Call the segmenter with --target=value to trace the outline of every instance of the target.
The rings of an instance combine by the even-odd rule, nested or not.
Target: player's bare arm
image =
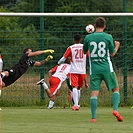
[[[115,41],[115,50],[114,48],[115,51],[111,54],[110,55],[111,57],[115,56],[120,46],[120,42],[119,41]]]
[[[50,49],[46,50],[42,50],[33,52],[29,52],[28,57],[36,56],[39,55],[47,53],[53,54],[54,52],[54,50]]]
[[[52,76],[53,72],[54,71],[50,70],[48,72],[49,78]]]
[[[87,82],[87,77],[85,75],[84,84],[85,82],[85,87],[88,88],[89,88],[89,84]]]
[[[52,55],[48,55],[46,59],[39,62],[37,60],[34,64],[34,66],[40,66],[44,64],[50,60],[54,58],[53,57]]]

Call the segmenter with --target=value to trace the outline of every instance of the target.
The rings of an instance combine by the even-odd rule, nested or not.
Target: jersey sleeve
[[[65,58],[71,57],[72,54],[71,49],[72,48],[68,47],[64,55],[64,59]]]

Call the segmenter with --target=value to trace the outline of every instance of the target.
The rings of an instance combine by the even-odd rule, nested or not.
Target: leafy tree
[[[29,12],[40,12],[39,3],[38,1],[34,0],[22,0],[18,2],[17,2],[15,6],[10,9],[10,11],[17,12],[26,12],[24,13]],[[38,17],[20,17],[18,21],[21,27],[23,28],[28,27],[26,26],[33,24],[37,29],[41,28],[39,26],[40,22],[40,18]]]
[[[4,66],[12,66],[10,65],[14,62],[10,62],[8,61],[13,59],[17,61],[17,60],[21,57],[16,55],[21,55],[23,50],[25,47],[29,47],[33,46],[38,48],[39,39],[39,35],[34,26],[35,25],[30,24],[26,27],[22,29],[21,24],[20,26],[18,22],[19,18],[20,17],[1,17],[0,22],[0,42],[1,46],[0,49],[3,55],[4,61],[6,65]],[[10,12],[2,7],[0,7],[0,12]],[[4,59],[8,59],[7,61]]]

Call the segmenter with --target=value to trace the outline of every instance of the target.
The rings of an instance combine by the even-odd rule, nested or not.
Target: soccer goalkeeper
[[[27,71],[30,66],[39,66],[43,65],[50,60],[54,58],[53,57],[52,55],[48,55],[47,58],[39,62],[40,61],[35,61],[30,59],[30,57],[39,55],[47,53],[51,53],[50,54],[54,53],[54,50],[49,49],[47,50],[43,50],[32,52],[32,49],[30,48],[26,48],[25,50],[24,48],[23,54],[18,63],[13,66],[12,68],[8,69],[5,71],[1,73],[2,81],[2,87],[5,87],[10,85],[16,81],[18,79]]]

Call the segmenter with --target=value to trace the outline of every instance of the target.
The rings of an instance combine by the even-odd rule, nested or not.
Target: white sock
[[[48,87],[46,83],[45,82],[41,85],[45,88],[43,89],[48,89]]]
[[[54,102],[50,100],[49,102],[48,109],[49,109],[53,108]]]
[[[77,90],[78,94],[78,101],[79,103],[81,92],[80,94],[80,90]]]
[[[78,106],[78,93],[77,88],[73,88],[72,93],[73,100],[74,102],[74,106]]]

